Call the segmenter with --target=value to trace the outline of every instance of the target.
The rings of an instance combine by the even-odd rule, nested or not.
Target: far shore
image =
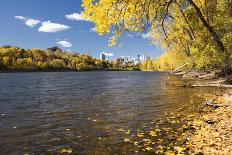
[[[117,72],[119,71],[126,72],[124,71],[129,71],[133,72],[131,71],[141,72],[141,70],[127,70],[111,69],[106,69],[104,70],[84,70],[80,71],[76,70],[0,70],[0,73],[30,73],[45,72],[98,72],[113,71]]]

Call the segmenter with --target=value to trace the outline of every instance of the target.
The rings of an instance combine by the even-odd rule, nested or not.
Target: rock
[[[224,96],[223,94],[224,100],[231,102],[232,102],[232,95],[228,94],[224,94]]]
[[[211,125],[217,122],[213,120],[206,120],[205,122]]]

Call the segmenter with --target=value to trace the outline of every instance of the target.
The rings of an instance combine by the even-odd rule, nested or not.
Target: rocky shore
[[[185,87],[186,86],[191,87],[217,87],[232,88],[232,75],[222,76],[220,76],[220,71],[218,70],[193,70],[189,71],[176,71],[172,73],[183,79],[186,83]]]
[[[193,121],[191,125],[196,130],[194,134],[189,136],[189,141],[186,143],[192,153],[195,154],[217,155],[231,155],[232,153],[232,123],[231,125],[232,119],[232,108],[228,108],[222,107],[216,109],[210,108],[206,108],[204,109],[205,113],[206,114],[200,115]]]
[[[199,114],[195,116],[195,119],[187,124],[188,128],[194,132],[187,132],[186,141],[182,147],[187,149],[181,153],[193,154],[216,155],[232,155],[232,89],[231,76],[223,77],[218,76],[218,72],[214,70],[211,71],[205,71],[199,72],[195,71],[187,72],[179,72],[175,74],[181,77],[186,82],[185,86],[190,87],[222,87],[226,89],[218,94],[210,94],[205,98],[205,102],[206,106]]]

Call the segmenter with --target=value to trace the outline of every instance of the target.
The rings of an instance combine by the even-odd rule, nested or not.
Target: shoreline
[[[191,127],[195,129],[195,130],[194,134],[190,135],[189,138],[188,142],[186,142],[186,145],[193,154],[203,154],[216,155],[225,154],[223,155],[228,155],[232,154],[232,124],[231,126],[232,119],[231,115],[232,111],[232,108],[228,107],[212,108],[214,107],[205,107],[203,110],[203,114],[199,114],[193,121],[193,122],[189,124]]]
[[[174,72],[170,72],[170,74],[172,74],[179,77],[179,78],[185,82],[184,87],[217,87],[228,88],[232,88],[232,75],[225,77],[219,76],[219,70],[212,70],[198,71],[194,70],[192,71],[184,71]]]
[[[223,88],[223,91],[218,94],[209,94],[209,95],[205,102],[205,106],[202,111],[195,115],[193,120],[187,123],[186,125],[189,128],[193,129],[193,131],[186,131],[185,142],[180,146],[182,149],[182,153],[196,154],[217,155],[221,154],[226,155],[232,154],[232,124],[231,126],[232,118],[231,116],[232,112],[232,90],[228,88],[232,88],[231,80],[231,76],[227,77],[219,77],[217,71],[212,70],[210,71],[202,71],[204,72],[190,71],[188,72],[182,71],[175,73],[170,73],[177,76],[186,83],[182,86],[191,88],[196,87],[218,87]]]

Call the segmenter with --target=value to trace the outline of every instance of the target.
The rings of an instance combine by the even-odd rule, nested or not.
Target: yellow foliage
[[[189,61],[188,67],[205,67],[222,65],[226,57],[230,57],[232,45],[232,36],[231,29],[232,22],[230,6],[228,0],[217,0],[213,1],[199,0],[193,0],[191,4],[190,2],[185,0],[181,1],[171,1],[161,0],[157,1],[137,0],[100,0],[96,1],[92,0],[83,0],[84,15],[95,23],[95,29],[100,35],[108,33],[112,30],[113,35],[109,40],[109,46],[114,46],[123,31],[132,31],[142,33],[147,32],[151,35],[152,43],[160,43],[164,49],[167,49],[165,53],[154,61],[149,60],[142,64],[142,70],[172,70],[180,66]]]

